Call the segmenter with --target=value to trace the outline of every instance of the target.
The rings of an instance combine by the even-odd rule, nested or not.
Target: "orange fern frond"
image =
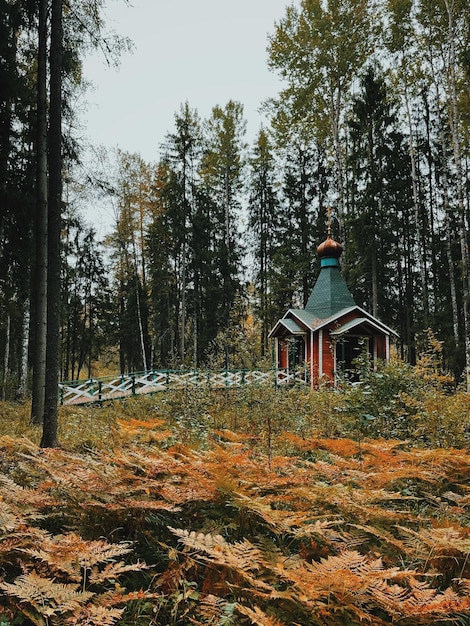
[[[47,564],[52,572],[59,572],[66,573],[70,580],[80,582],[84,574],[99,564],[113,562],[115,559],[131,552],[130,544],[126,542],[118,544],[110,544],[104,540],[86,541],[74,533],[70,533],[63,535],[47,536],[43,537],[39,548],[29,548],[22,551]]]
[[[113,588],[108,591],[97,596],[92,601],[93,604],[108,608],[115,607],[120,607],[130,602],[141,601],[147,601],[162,597],[162,595],[141,589],[137,591],[128,591],[124,588],[111,577],[108,581],[113,581]],[[103,581],[94,581],[98,583]]]
[[[65,618],[64,623],[69,626],[113,626],[122,616],[124,609],[122,608],[109,608],[99,605],[89,604],[76,613]]]
[[[197,533],[194,531],[190,531],[169,527],[169,530],[179,538],[180,542],[188,547],[204,551],[212,552],[217,546],[217,549],[222,550],[229,545],[223,537],[219,534],[215,535],[211,534]]]
[[[222,536],[194,532],[170,527],[171,532],[178,536],[180,542],[188,548],[198,552],[198,559],[225,568],[231,569],[242,579],[246,581],[254,588],[262,590],[264,594],[270,594],[274,588],[253,574],[265,569],[265,560],[263,552],[247,540],[230,544]]]
[[[131,511],[129,510],[140,511],[138,510],[177,512],[182,509],[178,506],[173,505],[161,500],[136,499],[124,498],[117,502],[116,501],[104,503],[97,501],[88,503],[87,508],[91,509],[96,508],[100,508],[112,511]]]
[[[158,419],[142,420],[131,418],[129,419],[117,419],[116,422],[119,427],[121,437],[125,437],[129,440],[133,439],[133,440],[137,439],[149,442],[159,442],[166,441],[174,435],[168,428],[162,431],[161,426],[167,426],[165,420]]]
[[[404,601],[401,607],[404,614],[411,617],[415,616],[417,623],[419,619],[428,624],[431,618],[437,619],[448,618],[453,615],[461,613],[468,613],[470,609],[470,595],[460,596],[451,589],[449,587],[441,593],[433,589],[422,589],[415,587],[411,580],[411,587],[408,598]]]
[[[115,580],[124,573],[141,571],[145,569],[149,569],[149,566],[144,563],[138,562],[139,563],[126,564],[122,561],[115,563],[109,563],[101,570],[95,566],[92,569],[89,575],[89,581],[91,585],[105,583],[111,580]]]
[[[370,560],[356,551],[347,551],[335,556],[331,556],[318,562],[310,564],[302,562],[295,562],[278,563],[276,568],[277,574],[291,582],[297,591],[297,596],[302,603],[312,611],[321,603],[328,602],[332,607],[337,606],[349,607],[352,612],[358,616],[363,614],[373,595],[373,590],[380,581],[382,595],[387,591],[390,597],[391,604],[396,604],[403,596],[403,588],[388,585],[387,581],[394,578],[408,576],[409,572],[402,572],[397,568],[384,569],[381,559]]]
[[[410,537],[409,543],[410,543],[420,550],[422,558],[427,558],[431,553],[434,558],[460,555],[467,558],[470,554],[470,539],[467,535],[467,531],[460,528],[447,527],[424,529],[417,531],[407,527],[399,526],[399,530],[404,534]]]
[[[286,624],[278,619],[273,617],[269,616],[256,605],[253,609],[237,603],[236,608],[239,613],[248,617],[251,623],[257,626],[286,626]]]
[[[31,488],[19,485],[13,480],[6,476],[0,476],[0,484],[2,495],[2,503],[8,503],[23,519],[34,520],[40,518],[39,510],[52,508],[58,505],[58,498],[47,493],[41,486]]]
[[[337,518],[339,519],[320,519],[312,523],[312,522],[304,524],[298,527],[291,526],[291,532],[292,536],[299,539],[302,538],[319,538],[330,543],[342,544],[346,539],[346,535],[341,531],[335,530],[335,527],[343,525],[345,523],[343,519]],[[352,537],[348,537],[348,540],[352,540]]]
[[[79,590],[76,584],[70,583],[60,584],[51,579],[42,577],[35,572],[31,572],[17,577],[13,583],[1,582],[0,587],[4,592],[19,599],[22,602],[29,604],[41,615],[48,617],[69,611],[78,611],[94,594],[90,592]]]
[[[318,438],[304,438],[289,432],[281,433],[283,438],[291,443],[299,450],[303,452],[315,450],[325,450],[341,457],[352,457],[359,453],[361,449],[357,442],[355,442],[347,438],[330,439]]]
[[[228,624],[229,620],[237,604],[229,602],[223,598],[209,593],[210,594],[203,595],[199,603],[198,611],[203,619],[203,624],[221,624],[226,622],[222,621],[225,619]]]
[[[26,531],[26,535],[30,535],[34,534],[37,536],[41,531],[34,527],[29,526],[29,522],[39,520],[43,518],[32,506],[23,507],[22,503],[8,502],[4,500],[5,491],[2,489],[0,499],[0,540],[4,541],[12,538],[14,532],[22,533]],[[8,495],[11,495],[11,491],[8,489]]]
[[[391,533],[381,528],[371,525],[353,524],[352,527],[361,531],[368,535],[371,535],[381,540],[383,543],[391,545],[393,548],[398,549],[400,553],[405,554],[409,552],[406,543],[397,538]]]
[[[220,430],[213,430],[214,434],[224,440],[235,443],[242,443],[248,441],[257,440],[261,437],[257,436],[244,433],[236,433],[232,431],[225,429]]]
[[[116,422],[119,426],[123,432],[130,434],[135,434],[144,431],[153,430],[167,424],[165,420],[159,419],[141,420],[133,418],[125,419],[121,419],[117,418]]]

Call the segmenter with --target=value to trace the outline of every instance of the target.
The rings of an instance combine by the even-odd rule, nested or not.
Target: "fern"
[[[203,619],[203,623],[210,624],[214,624],[218,626],[231,626],[234,622],[235,618],[234,613],[236,606],[234,602],[229,602],[224,599],[212,594],[206,594],[201,597],[198,612]]]
[[[142,441],[155,442],[160,442],[168,440],[174,434],[169,430],[160,430],[162,426],[167,425],[166,421],[161,419],[143,420],[132,418],[127,420],[121,419],[117,419],[116,422],[119,427],[121,438],[125,437],[129,440],[134,440],[138,438]]]
[[[438,557],[456,556],[467,557],[470,555],[470,539],[467,535],[467,530],[464,531],[451,527],[414,530],[410,528],[399,526],[399,530],[410,538],[409,543],[419,550],[422,558],[426,558],[431,554]]]
[[[123,616],[124,609],[120,608],[108,608],[98,605],[91,604],[85,607],[83,607],[75,614],[65,618],[64,623],[73,626],[112,626]]]
[[[279,574],[295,586],[300,600],[312,610],[321,602],[328,602],[332,611],[341,608],[349,611],[361,620],[372,606],[400,619],[414,619],[416,624],[420,615],[433,616],[448,616],[468,609],[470,605],[470,598],[460,596],[448,588],[442,594],[430,587],[428,583],[416,580],[416,572],[394,568],[384,568],[381,559],[371,560],[355,551],[349,551],[337,556],[332,556],[306,567],[295,562],[291,565],[278,566],[277,570]]]
[[[1,458],[0,491],[0,590],[2,610],[11,622],[14,616],[44,626],[152,623],[209,624],[216,626],[248,624],[319,626],[397,623],[408,626],[454,620],[464,623],[470,612],[469,553],[470,549],[467,514],[470,455],[462,450],[416,450],[402,442],[362,440],[360,449],[352,439],[299,438],[296,434],[273,442],[269,465],[260,448],[259,431],[253,427],[255,435],[218,430],[209,450],[197,450],[181,445],[168,446],[168,426],[159,420],[133,419],[121,425],[121,446],[114,449],[76,452],[40,450],[30,442],[6,440]],[[274,455],[280,449],[289,450],[289,456]],[[101,537],[116,537],[116,543],[109,543]]]
[[[85,572],[92,570],[99,564],[108,563],[132,551],[129,543],[111,544],[104,541],[86,541],[74,533],[63,535],[49,536],[43,537],[40,549],[31,548],[22,550],[34,558],[47,563],[51,572],[61,572],[67,574],[70,580],[81,581]],[[130,566],[138,569],[138,566]]]
[[[285,623],[273,617],[270,617],[257,606],[252,609],[239,603],[237,603],[236,607],[237,611],[243,615],[245,615],[249,618],[251,623],[260,626],[286,626]]]
[[[4,582],[0,583],[0,588],[6,593],[17,598],[22,602],[28,603],[32,607],[41,615],[48,617],[69,611],[75,612],[94,595],[92,592],[82,591],[73,583],[56,583],[52,579],[43,577],[34,572],[31,572],[20,576],[12,583]]]
[[[206,554],[211,557],[211,561],[225,567],[232,568],[244,574],[251,572],[259,571],[263,564],[263,552],[246,540],[232,544],[228,544],[221,535],[216,535],[192,532],[188,531],[169,527],[175,535],[179,537],[179,541],[187,547]]]
[[[470,611],[470,596],[463,597],[456,594],[453,590],[449,588],[440,593],[432,589],[424,590],[412,587],[409,596],[403,604],[403,609],[406,615],[413,617],[419,622],[429,623],[429,619],[445,618],[458,613]]]

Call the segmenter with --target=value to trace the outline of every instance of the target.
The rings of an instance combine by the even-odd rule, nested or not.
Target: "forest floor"
[[[70,624],[187,625],[194,624],[275,626],[341,624],[470,624],[470,455],[466,446],[424,445],[421,440],[370,436],[371,413],[345,419],[343,400],[330,393],[314,396],[293,390],[283,395],[251,390],[250,395],[161,395],[92,407],[60,409],[60,449],[39,449],[40,429],[29,426],[27,405],[0,404],[0,623],[50,626]]]

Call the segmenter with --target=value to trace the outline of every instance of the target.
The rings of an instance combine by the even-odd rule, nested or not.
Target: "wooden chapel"
[[[391,339],[397,333],[356,304],[341,274],[339,259],[343,250],[341,244],[335,241],[328,232],[328,238],[318,246],[317,251],[320,261],[320,271],[304,309],[289,309],[270,332],[269,337],[274,339],[276,367],[287,372],[286,380],[290,379],[289,372],[305,368],[309,383],[313,388],[323,383],[336,384],[340,377],[353,382],[358,380],[358,373],[354,366],[354,360],[366,352],[373,367],[380,360],[388,361],[390,357],[390,347]]]

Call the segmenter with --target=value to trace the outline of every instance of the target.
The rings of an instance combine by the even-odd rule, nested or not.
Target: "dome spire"
[[[331,238],[331,207],[328,207],[327,212],[328,219],[327,220],[327,239],[323,242],[317,247],[317,251],[318,255],[322,261],[322,266],[325,265],[322,260],[329,258],[338,259],[341,255],[343,251],[343,248],[340,243]]]

